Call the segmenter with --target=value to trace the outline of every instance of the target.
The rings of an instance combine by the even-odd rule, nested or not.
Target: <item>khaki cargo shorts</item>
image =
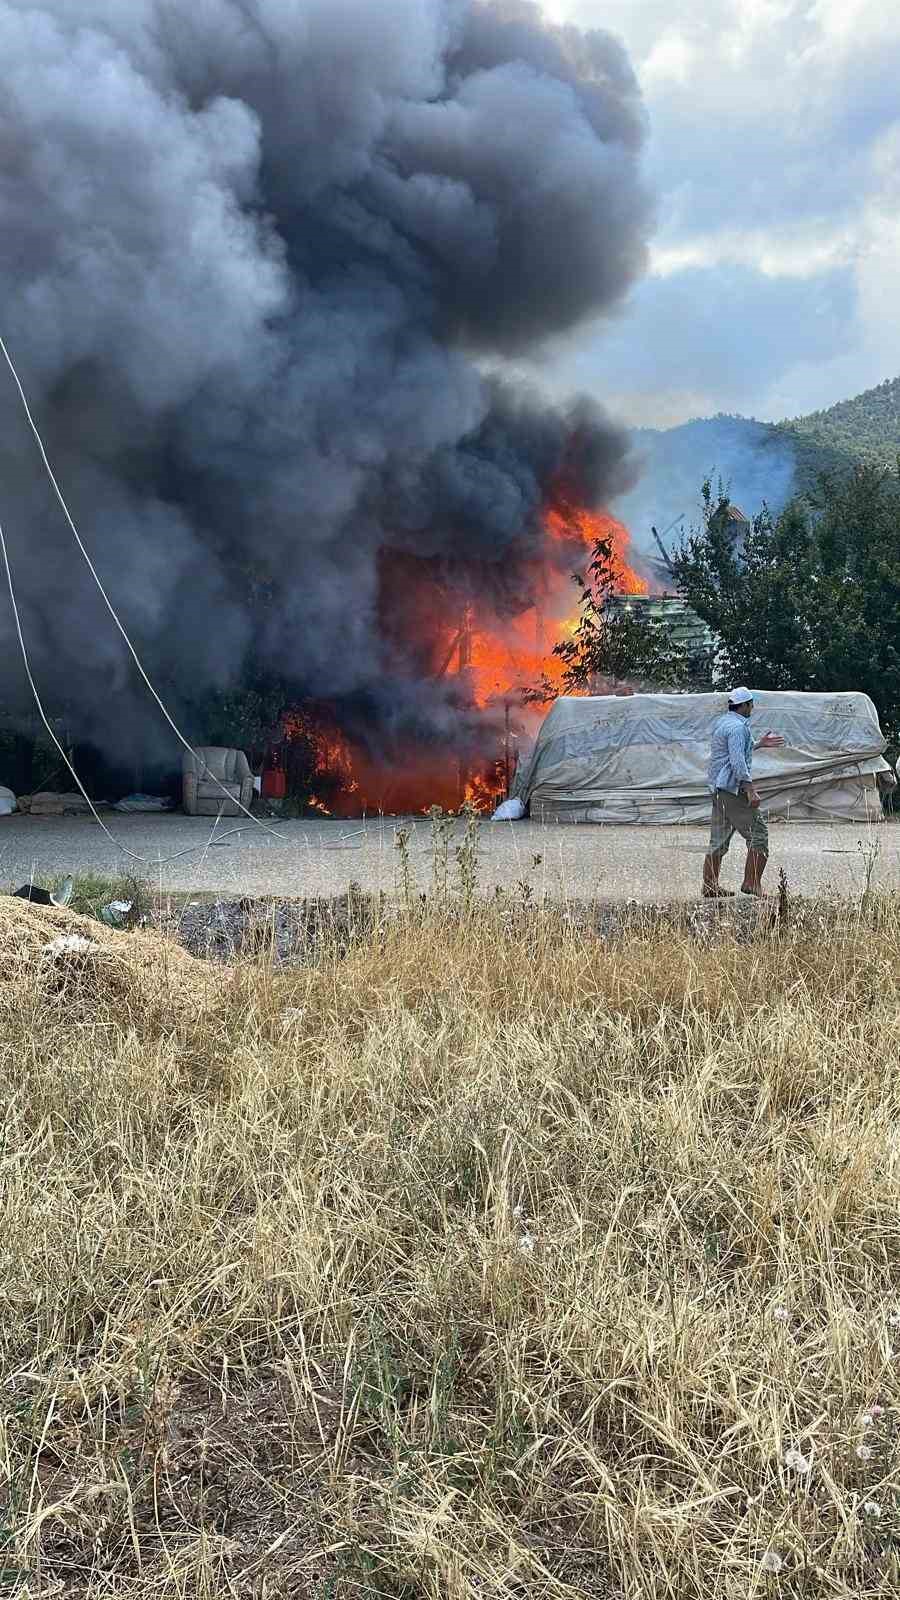
[[[768,828],[759,808],[752,808],[743,794],[734,795],[730,791],[718,789],[715,793],[712,810],[709,854],[723,856],[728,850],[735,832],[740,833],[749,847],[768,856],[769,850]]]

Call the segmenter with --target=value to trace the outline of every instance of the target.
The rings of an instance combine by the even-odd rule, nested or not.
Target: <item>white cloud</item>
[[[900,371],[900,333],[890,312],[900,255],[900,7],[877,0],[625,0],[545,0],[543,10],[557,20],[618,32],[631,53],[648,105],[651,126],[648,165],[660,198],[660,225],[650,262],[653,278],[668,281],[680,316],[691,318],[694,285],[697,342],[696,371],[684,374],[685,341],[679,328],[667,338],[658,295],[637,294],[632,315],[615,334],[617,371],[627,363],[627,342],[634,347],[635,382],[630,386],[630,409],[677,411],[680,393],[688,415],[703,393],[714,408],[746,408],[764,414],[825,404]],[[769,305],[772,320],[767,363],[752,361],[750,393],[739,341],[732,360],[726,342],[710,339],[708,307],[718,273],[720,314],[739,327],[748,300]],[[582,337],[577,354],[559,357],[558,384],[568,369],[583,382],[591,371],[602,395],[607,329]],[[656,371],[650,377],[642,348],[652,330],[641,321],[647,304],[653,304]],[[834,325],[834,284],[843,277],[845,327]],[[836,344],[829,351],[820,338],[822,318],[833,323]],[[753,294],[739,267],[759,276],[760,296]],[[788,290],[789,282],[809,285],[806,298]]]
[[[843,226],[828,234],[807,224],[788,224],[777,234],[762,229],[746,230],[733,226],[714,234],[699,234],[668,246],[661,244],[651,249],[650,270],[653,276],[666,277],[692,269],[721,265],[751,265],[765,277],[794,277],[806,279],[854,262],[861,252],[860,229]]]
[[[668,29],[655,44],[643,67],[642,80],[645,91],[671,84],[686,88],[698,65],[698,48],[682,34]]]
[[[855,54],[871,44],[880,50],[888,40],[900,41],[900,13],[889,4],[883,4],[878,0],[818,0],[810,9],[810,17],[817,28],[824,44],[836,44],[843,47],[847,54]]]

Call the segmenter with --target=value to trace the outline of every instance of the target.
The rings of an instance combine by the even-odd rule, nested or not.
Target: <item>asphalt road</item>
[[[355,822],[309,820],[261,826],[238,820],[218,823],[184,816],[105,817],[118,845],[111,844],[91,818],[42,819],[19,814],[0,819],[0,888],[13,889],[28,880],[88,872],[131,873],[169,891],[221,892],[227,897],[337,895],[353,880],[368,892],[394,892],[398,881],[397,828],[408,826],[410,870],[418,887],[427,888],[431,878],[431,824],[423,819],[378,818]],[[479,883],[487,891],[528,881],[535,893],[562,899],[636,900],[645,903],[688,899],[696,897],[707,833],[699,826],[654,828],[547,825],[518,822],[479,826]],[[863,888],[867,860],[874,858],[873,884],[900,891],[900,820],[874,825],[788,823],[771,827],[771,888],[782,866],[795,894],[856,893]],[[736,844],[723,870],[723,883],[737,887],[744,850]],[[462,837],[462,826],[456,824],[450,846],[450,871],[455,871],[454,849]]]

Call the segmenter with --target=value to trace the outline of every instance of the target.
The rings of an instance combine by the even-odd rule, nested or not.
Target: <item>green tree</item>
[[[563,682],[564,692],[577,692],[626,682],[633,686],[661,689],[686,686],[690,680],[692,666],[685,652],[673,641],[666,626],[644,614],[640,606],[629,609],[613,602],[621,599],[621,581],[619,565],[611,542],[600,538],[595,545],[586,576],[575,575],[574,580],[580,592],[579,622],[572,636],[556,645],[553,653],[565,663]],[[545,679],[538,697],[551,698],[555,692]]]
[[[281,722],[291,703],[287,687],[280,680],[247,674],[243,680],[228,690],[208,692],[193,708],[193,730],[196,743],[231,746],[235,745],[246,750],[254,762],[262,759],[269,745],[282,742]]]
[[[743,680],[760,689],[794,689],[824,692],[855,688],[868,694],[876,705],[886,732],[895,737],[900,729],[900,476],[864,465],[846,479],[823,483],[815,503],[794,502],[775,519],[765,508],[753,521],[739,549],[735,545],[727,495],[705,484],[703,525],[683,542],[672,563],[681,595],[715,632],[721,644],[717,675],[720,682]]]

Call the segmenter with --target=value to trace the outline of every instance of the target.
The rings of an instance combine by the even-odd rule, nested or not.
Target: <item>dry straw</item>
[[[900,1091],[897,1076],[900,934],[896,903],[878,900],[734,937],[637,922],[619,939],[599,939],[571,915],[455,897],[437,872],[437,900],[367,924],[296,972],[278,972],[266,959],[216,971],[150,934],[117,934],[69,916],[5,902],[0,927],[4,1124],[0,1168],[2,1572],[12,1590],[36,1595],[402,1597],[407,1600],[587,1596],[741,1600],[760,1594],[884,1596],[898,1592],[897,1309],[900,1302]],[[75,931],[96,943],[97,953],[44,948]]]

